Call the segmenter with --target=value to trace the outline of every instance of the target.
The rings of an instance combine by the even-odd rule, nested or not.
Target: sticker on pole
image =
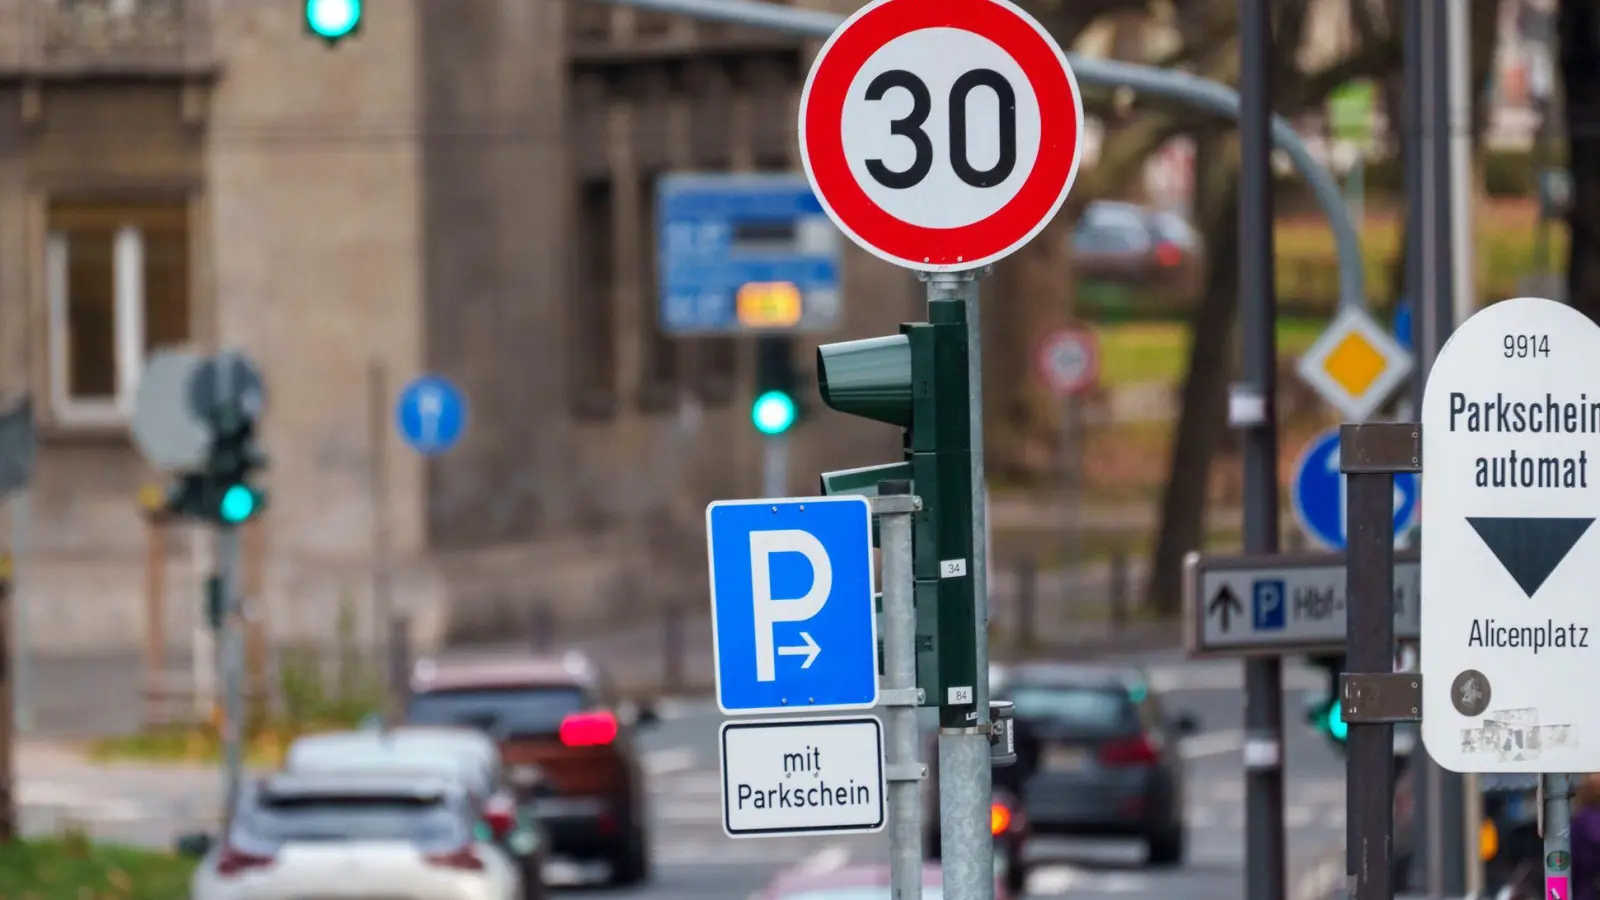
[[[1600,327],[1581,312],[1551,300],[1523,297],[1493,304],[1464,321],[1440,352],[1428,377],[1421,413],[1423,449],[1420,630],[1423,701],[1422,736],[1429,755],[1450,771],[1469,773],[1600,772],[1600,718],[1582,686],[1589,683],[1600,638],[1600,611],[1594,600],[1599,578],[1600,504]]]
[[[1036,359],[1039,375],[1045,387],[1058,396],[1074,396],[1092,389],[1098,381],[1100,370],[1100,357],[1097,339],[1093,331],[1083,328],[1065,327],[1051,333],[1040,343]]]
[[[1061,49],[1037,21],[1007,0],[873,0],[846,20],[818,52],[801,96],[798,131],[802,162],[820,203],[839,228],[864,249],[891,263],[919,271],[942,272],[979,268],[1009,255],[1032,239],[1058,211],[1072,185],[1080,163],[1083,114],[1078,84]]]

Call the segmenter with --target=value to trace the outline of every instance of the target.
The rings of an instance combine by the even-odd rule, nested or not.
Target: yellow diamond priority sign
[[[1384,403],[1412,372],[1414,360],[1411,354],[1397,342],[1364,310],[1348,307],[1341,310],[1328,327],[1299,360],[1298,373],[1321,397],[1341,412],[1349,422],[1364,422]]]

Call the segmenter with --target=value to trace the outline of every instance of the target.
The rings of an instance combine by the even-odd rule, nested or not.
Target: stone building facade
[[[154,479],[127,439],[127,418],[145,354],[162,346],[239,347],[253,355],[267,375],[271,508],[260,530],[256,588],[270,633],[283,640],[328,635],[343,598],[364,617],[372,605],[374,509],[388,509],[394,606],[415,614],[426,638],[512,636],[540,606],[573,632],[630,620],[669,603],[704,603],[703,503],[758,491],[760,444],[748,421],[753,350],[744,339],[667,339],[654,326],[653,182],[664,171],[797,170],[794,108],[813,47],[771,34],[637,13],[591,0],[390,0],[369,4],[361,33],[331,49],[303,32],[298,0],[0,0],[0,389],[33,394],[41,435],[22,576],[29,640],[47,654],[132,649],[146,626],[147,529],[135,498]],[[470,398],[467,438],[448,455],[424,462],[394,437],[390,405],[399,383],[427,370],[453,378]],[[893,460],[899,436],[821,409],[795,432],[791,489],[808,492],[818,469]],[[826,340],[883,333],[918,313],[920,290],[909,276],[851,250],[846,273],[846,326]],[[190,632],[206,546],[179,527],[166,544],[168,644],[181,647]],[[810,345],[799,346],[800,370],[810,371]]]

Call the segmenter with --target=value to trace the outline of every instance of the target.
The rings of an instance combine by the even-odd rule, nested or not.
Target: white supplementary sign
[[[802,92],[798,132],[802,161],[821,205],[842,231],[863,248],[892,263],[921,271],[956,271],[979,268],[1012,253],[1038,233],[1055,214],[1072,186],[1080,161],[1084,114],[1077,85],[1062,50],[1037,21],[1007,0],[873,0],[846,20],[819,51]]]
[[[1421,544],[1423,739],[1430,755],[1451,771],[1487,773],[1600,772],[1600,715],[1582,687],[1592,680],[1600,638],[1600,607],[1594,600],[1600,562],[1593,522],[1600,513],[1600,472],[1593,470],[1600,446],[1600,327],[1574,309],[1547,299],[1523,298],[1495,303],[1468,319],[1450,338],[1432,367],[1422,404],[1423,506],[1428,512]]]
[[[1342,555],[1332,554],[1274,557],[1216,557],[1191,553],[1185,564],[1185,588],[1191,626],[1191,651],[1195,654],[1237,655],[1256,650],[1279,652],[1286,648],[1338,648],[1345,644],[1347,631],[1347,572]],[[1420,568],[1415,555],[1396,561],[1394,579],[1395,628],[1397,640],[1415,640],[1419,633],[1419,606]]]
[[[876,832],[885,826],[884,759],[881,724],[875,717],[834,719],[780,719],[724,722],[720,734],[725,833],[736,838],[816,834]]]

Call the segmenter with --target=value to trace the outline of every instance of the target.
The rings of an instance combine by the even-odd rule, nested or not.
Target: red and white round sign
[[[1079,168],[1083,113],[1078,85],[1061,49],[1038,22],[1008,0],[874,0],[848,18],[820,49],[801,97],[798,132],[803,166],[824,210],[852,240],[881,259],[912,269],[937,273],[978,268],[1011,254],[1037,234],[1060,209]]]
[[[1100,356],[1097,338],[1091,330],[1067,326],[1051,333],[1039,344],[1036,360],[1039,375],[1046,388],[1057,395],[1068,396],[1080,394],[1094,387],[1100,376]]]

